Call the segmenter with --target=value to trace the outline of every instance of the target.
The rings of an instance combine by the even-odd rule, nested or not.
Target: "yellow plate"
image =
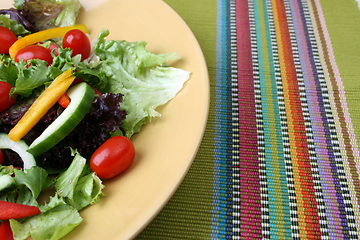
[[[186,174],[196,154],[202,139],[208,117],[210,91],[207,67],[200,47],[192,32],[181,18],[166,4],[160,0],[82,0],[83,8],[78,18],[78,22],[87,25],[93,38],[95,38],[103,26],[111,31],[108,39],[124,39],[128,41],[134,41],[143,40],[148,42],[147,49],[156,53],[178,52],[182,60],[170,62],[170,65],[192,72],[191,77],[177,96],[167,104],[158,109],[162,116],[153,120],[148,124],[137,134],[132,139],[136,148],[136,157],[130,168],[120,176],[108,181],[104,181],[106,197],[96,204],[79,212],[84,219],[78,227],[64,238],[73,240],[94,239],[128,239],[137,235],[158,213],[165,205],[176,190]],[[12,7],[12,0],[1,0],[0,9]]]

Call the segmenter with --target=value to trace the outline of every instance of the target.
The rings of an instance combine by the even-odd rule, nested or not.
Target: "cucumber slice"
[[[9,192],[17,188],[17,186],[16,182],[13,177],[12,177],[9,175],[3,175],[1,176],[0,177],[0,194],[4,194]]]
[[[36,162],[34,156],[31,154],[27,152],[28,148],[29,148],[25,141],[24,140],[20,140],[16,142],[12,141],[8,136],[8,135],[4,133],[0,133],[0,149],[10,149],[17,153],[21,158],[24,164],[24,171],[31,168],[31,167],[36,166]]]
[[[87,83],[83,82],[76,85],[70,88],[67,92],[67,94],[71,100],[70,104],[68,106],[56,120],[48,126],[42,134],[37,138],[34,141],[29,147],[27,151],[35,156],[37,156],[45,152],[54,146],[64,138],[79,124],[90,108],[95,95],[94,93],[94,89],[90,87]]]

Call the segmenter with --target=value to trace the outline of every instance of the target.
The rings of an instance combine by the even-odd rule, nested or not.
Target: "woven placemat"
[[[184,19],[196,36],[204,53],[209,70],[211,93],[209,118],[204,138],[192,167],[177,191],[166,206],[136,239],[241,239],[268,239],[272,238],[287,239],[357,239],[360,231],[360,159],[359,154],[360,126],[360,11],[355,0],[217,0],[165,0]]]

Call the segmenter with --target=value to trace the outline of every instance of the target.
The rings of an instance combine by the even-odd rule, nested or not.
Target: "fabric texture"
[[[184,180],[170,201],[153,221],[135,239],[358,239],[360,235],[360,156],[359,152],[360,134],[360,11],[356,0],[165,0],[186,22],[198,40],[204,53],[209,72],[211,93],[209,118],[204,137],[196,158]]]

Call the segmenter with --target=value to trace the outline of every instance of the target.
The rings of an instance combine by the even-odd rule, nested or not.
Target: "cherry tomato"
[[[9,95],[11,88],[12,90],[12,85],[6,82],[2,81],[0,81],[0,112],[1,112],[9,108],[14,102],[16,98],[14,94],[10,99]]]
[[[1,150],[0,151],[0,165],[4,164],[3,163],[3,154]]]
[[[58,48],[59,48],[56,44],[52,43],[51,43],[49,47],[50,52],[50,54],[52,50],[55,49],[54,52],[55,56],[58,56],[59,55]]]
[[[9,49],[14,42],[18,40],[17,36],[10,30],[9,29],[2,26],[0,26],[0,54],[9,54]]]
[[[91,47],[90,41],[86,34],[80,30],[76,29],[73,29],[66,33],[63,39],[63,40],[62,44],[64,49],[69,48],[73,51],[72,56],[74,56],[78,54],[81,54],[83,60],[87,59],[90,55]]]
[[[123,136],[116,136],[112,137],[106,141],[95,151],[90,160],[90,166],[93,171],[102,179],[108,179],[114,177],[118,175],[124,171],[130,166],[134,159],[135,155],[135,149],[133,144],[130,139]]]
[[[23,59],[25,62],[31,59],[40,59],[45,61],[50,65],[52,61],[52,57],[50,51],[44,47],[37,45],[30,45],[18,51],[15,57],[15,61],[18,62],[19,62],[20,59]]]

